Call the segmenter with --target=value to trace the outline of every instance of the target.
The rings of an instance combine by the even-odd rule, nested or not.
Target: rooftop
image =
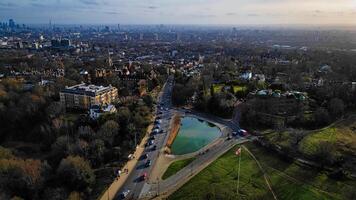
[[[70,87],[66,87],[66,88],[62,90],[62,92],[67,93],[77,94],[82,95],[95,96],[108,91],[112,89],[113,87],[110,85],[106,87],[105,86],[89,85],[88,85],[84,83],[76,85]]]

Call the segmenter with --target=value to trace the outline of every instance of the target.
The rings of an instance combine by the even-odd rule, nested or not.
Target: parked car
[[[120,195],[120,199],[124,199],[129,195],[130,191],[131,190],[126,189],[128,190],[124,190]]]
[[[145,163],[145,167],[147,167],[151,166],[151,160],[147,160],[146,165]]]
[[[148,158],[148,154],[143,154],[140,159],[143,160],[147,159]]]
[[[149,145],[153,145],[154,143],[154,139],[150,139],[152,140],[149,140]]]
[[[142,182],[143,181],[147,180],[147,173],[146,172],[142,174],[140,178]]]
[[[152,148],[152,151],[154,151],[158,148],[157,147],[155,144]]]

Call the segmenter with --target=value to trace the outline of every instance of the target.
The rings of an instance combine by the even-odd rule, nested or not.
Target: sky
[[[50,19],[52,23],[61,24],[170,24],[179,24],[246,25],[269,25],[273,24],[286,25],[297,25],[301,24],[310,25],[356,25],[356,0],[0,0],[0,21],[6,21],[12,17],[17,23],[37,24],[49,23]]]

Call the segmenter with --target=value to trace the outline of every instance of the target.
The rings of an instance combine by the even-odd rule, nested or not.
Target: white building
[[[101,115],[106,114],[116,113],[117,111],[115,106],[111,104],[104,106],[94,105],[90,107],[89,114],[90,118],[94,120],[98,119]]]

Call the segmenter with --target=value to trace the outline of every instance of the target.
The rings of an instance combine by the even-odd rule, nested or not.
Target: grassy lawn
[[[238,157],[234,153],[237,147],[235,147],[218,159],[169,197],[169,199],[195,199],[193,200],[206,199],[273,199],[272,195],[266,184],[261,171],[253,158],[249,155],[247,151],[242,149],[240,181],[239,198],[236,194]],[[342,199],[341,194],[343,189],[355,184],[356,182],[352,182],[348,180],[340,181],[336,181],[327,177],[324,173],[315,171],[315,170],[299,166],[293,163],[283,161],[267,152],[263,149],[252,144],[245,145],[255,156],[259,161],[269,178],[273,189],[278,199],[295,200],[333,199]]]
[[[244,91],[248,88],[245,86],[240,86],[237,85],[233,86],[234,93],[242,91]]]
[[[342,154],[347,154],[352,156],[356,156],[356,117],[352,117],[345,120],[331,127],[325,128],[310,134],[303,139],[298,149],[303,153],[307,155],[313,155],[319,144],[326,141],[334,144],[336,152],[334,152],[335,156]]]
[[[225,86],[222,84],[214,84],[213,87],[213,92],[215,93],[219,93],[223,90],[221,89]]]
[[[225,85],[223,84],[215,84],[214,83],[213,88],[214,93],[220,93]],[[241,91],[245,91],[247,88],[246,86],[234,85],[233,88],[234,93]]]
[[[162,177],[163,180],[166,179],[175,174],[180,170],[187,166],[188,165],[193,161],[196,159],[194,158],[188,158],[190,159],[186,159],[173,162],[168,168],[165,172],[163,176]]]

